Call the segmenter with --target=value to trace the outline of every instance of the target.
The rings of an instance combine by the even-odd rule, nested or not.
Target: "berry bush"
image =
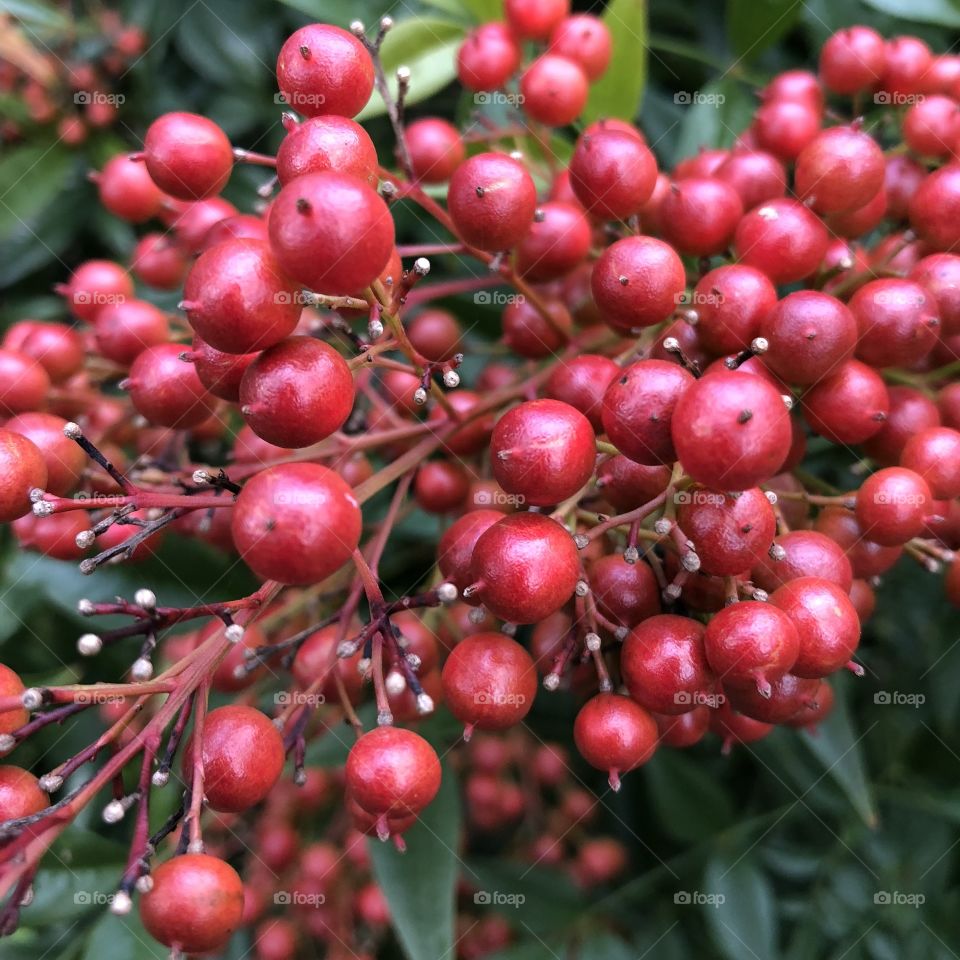
[[[442,960],[656,957],[779,960],[956,956],[960,492],[960,57],[950,51],[960,14],[949,0],[648,2],[615,0],[587,8],[564,0],[426,0],[413,6],[290,0],[47,4],[0,3],[0,523],[0,957],[76,960],[174,956]]]

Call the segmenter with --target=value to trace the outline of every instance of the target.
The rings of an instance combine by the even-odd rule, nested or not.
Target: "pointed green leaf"
[[[615,117],[633,122],[639,112],[647,77],[647,0],[611,0],[602,17],[611,33],[614,46],[611,61],[606,73],[591,88],[590,97],[583,115],[585,123],[604,117]]]
[[[717,856],[709,861],[705,870],[702,891],[685,891],[682,902],[691,905],[698,902],[705,915],[708,927],[712,930],[714,944],[730,960],[742,960],[746,956],[774,960],[778,956],[776,903],[771,885],[766,877],[754,864],[754,859],[747,850],[731,856]]]
[[[864,0],[866,5],[884,13],[910,20],[950,27],[960,27],[960,5],[950,0]]]
[[[794,25],[802,10],[801,0],[728,0],[727,13],[728,32],[733,47],[739,57],[750,59],[780,40]]]

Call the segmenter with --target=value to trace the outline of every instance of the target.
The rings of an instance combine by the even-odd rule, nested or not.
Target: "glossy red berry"
[[[647,710],[664,715],[676,715],[691,712],[708,700],[714,684],[714,678],[705,656],[703,640],[704,628],[699,622],[687,617],[666,614],[651,617],[634,627],[624,642],[620,659],[623,680],[632,698]]]
[[[420,465],[415,476],[413,486],[413,495],[418,505],[428,513],[445,514],[459,510],[467,499],[470,489],[470,476],[464,466],[455,461],[433,460]]]
[[[777,302],[776,289],[766,274],[754,268],[742,264],[722,265],[706,273],[696,285],[690,305],[697,315],[696,334],[703,347],[715,354],[722,355],[734,353],[749,347],[754,338],[760,334],[761,321]]]
[[[83,263],[75,269],[66,285],[54,288],[65,297],[69,309],[79,319],[91,321],[103,306],[132,298],[134,294],[133,282],[128,273],[119,265],[110,261],[100,260],[91,260]]]
[[[519,723],[532,707],[538,684],[537,673],[529,653],[516,641],[500,633],[485,632],[463,638],[451,651],[442,670],[442,681],[444,702],[456,718],[465,724],[465,738],[469,739],[474,728],[485,730],[502,730]]]
[[[909,209],[910,224],[915,232],[936,251],[957,251],[960,247],[960,164],[952,163],[939,168],[928,175],[919,186],[911,199]]]
[[[551,53],[570,58],[579,64],[591,82],[598,80],[606,71],[612,55],[612,40],[609,29],[601,19],[589,14],[575,14],[564,19],[556,26],[551,35],[548,48]]]
[[[813,385],[803,396],[803,414],[812,429],[817,433],[836,443],[855,444],[864,442],[881,429],[889,410],[889,397],[883,380],[874,370],[856,360],[851,359]]]
[[[960,495],[960,431],[945,427],[934,427],[916,434],[905,445],[900,460],[901,466],[914,472],[927,482],[934,498],[950,500]]]
[[[708,732],[712,710],[706,706],[698,706],[688,712],[675,716],[653,713],[654,718],[657,723],[661,744],[677,749],[686,749],[699,743]]]
[[[514,74],[521,64],[521,49],[518,41],[505,24],[499,22],[483,23],[470,32],[459,49],[457,60],[457,72],[459,80],[467,89],[480,92],[494,91],[504,86],[508,79]]]
[[[570,405],[557,400],[541,399],[522,403],[506,413],[495,426],[490,445],[493,476],[505,491],[523,498],[521,502],[536,506],[546,506],[561,502],[579,491],[594,473],[596,449],[594,430],[585,416]]]
[[[429,360],[436,362],[444,362],[463,350],[463,333],[456,317],[444,309],[438,308],[429,308],[421,312],[410,321],[407,331],[408,338],[415,348]]]
[[[911,470],[898,467],[889,467],[872,474],[864,481],[856,496],[856,517],[867,538],[884,546],[898,546],[921,534],[924,528],[924,517],[930,512],[933,498],[929,485],[920,475]]]
[[[871,28],[857,25],[842,29],[831,35],[821,49],[819,63],[819,74],[825,86],[834,93],[849,95],[875,87],[883,76],[886,65],[886,49],[882,36]]]
[[[129,366],[141,352],[149,347],[165,343],[170,339],[170,328],[166,314],[150,302],[134,299],[104,306],[98,313],[94,322],[94,332],[99,352],[106,358],[124,366]]]
[[[64,435],[65,420],[52,414],[37,412],[21,413],[7,421],[5,429],[29,439],[39,451],[47,467],[47,481],[44,489],[56,496],[65,496],[79,484],[88,463],[87,455],[75,442]]]
[[[149,286],[164,290],[172,290],[178,288],[183,281],[189,266],[186,252],[167,235],[158,233],[148,233],[141,238],[134,249],[131,259],[131,268],[138,279]]]
[[[561,55],[546,53],[535,59],[521,77],[520,88],[525,112],[535,120],[552,127],[566,126],[578,118],[586,104],[589,92],[589,82],[586,74],[578,62]]]
[[[858,335],[857,320],[851,311],[837,298],[815,291],[795,291],[779,301],[765,316],[760,325],[760,335],[768,341],[768,348],[763,357],[763,362],[787,382],[803,385],[813,384],[852,358]]]
[[[550,321],[545,318],[538,307],[526,299],[519,298],[504,308],[502,319],[504,343],[516,354],[529,359],[538,359],[555,353],[563,347],[572,332],[573,320],[565,304],[559,299],[551,299],[543,302]]]
[[[145,928],[156,940],[169,947],[176,947],[188,953],[205,953],[223,947],[241,923],[244,904],[244,891],[242,882],[234,869],[222,859],[205,854],[183,854],[161,864],[151,872],[152,887],[139,901],[140,917]]]
[[[807,145],[797,158],[795,172],[795,189],[798,197],[812,205],[817,212],[824,214],[857,209],[868,203],[884,184],[885,162],[882,150],[868,134],[847,125],[826,129]]]
[[[148,128],[144,141],[144,155],[146,167],[152,179],[162,191],[174,197],[186,200],[198,200],[214,196],[226,185],[233,167],[233,151],[229,140],[221,128],[211,120],[196,114],[181,112],[171,112],[158,117]]]
[[[270,243],[281,270],[317,292],[334,295],[353,295],[361,291],[380,275],[394,251],[394,223],[385,203],[371,187],[352,176],[327,171],[298,177],[283,188],[271,207],[269,222]],[[342,210],[351,210],[349,219],[342,216]]]
[[[616,330],[626,332],[657,324],[666,319],[677,307],[686,282],[683,264],[676,252],[668,244],[650,237],[637,236],[621,239],[608,247],[594,265],[591,281],[593,296],[605,322]]]
[[[600,613],[615,624],[627,627],[631,627],[660,612],[660,590],[656,578],[648,565],[643,562],[627,563],[621,554],[603,556],[591,564],[589,570],[589,582]]]
[[[76,329],[61,323],[43,323],[27,320],[14,324],[6,330],[2,343],[3,347],[19,352],[37,361],[46,371],[52,383],[59,384],[73,376],[83,367],[85,354],[83,339]]]
[[[325,438],[340,428],[350,414],[354,399],[354,381],[347,362],[324,341],[304,336],[295,336],[286,339],[260,354],[247,369],[240,384],[241,414],[256,434],[274,445],[292,448],[306,447]]]
[[[620,372],[620,367],[610,358],[596,354],[579,354],[581,355],[556,363],[543,391],[553,399],[570,405],[586,416],[595,431],[603,432],[601,412],[604,395],[610,383]]]
[[[664,491],[670,479],[670,468],[664,465],[646,466],[638,464],[621,454],[607,459],[598,468],[597,486],[606,501],[612,505],[617,513],[627,512],[648,502]]]
[[[692,488],[676,496],[680,504],[676,519],[685,536],[689,538],[700,561],[700,569],[707,574],[717,576],[732,576],[750,568],[760,561],[772,546],[776,530],[776,518],[771,505],[765,494],[758,488],[747,489],[734,496],[700,488]]]
[[[179,244],[190,253],[197,254],[206,246],[206,238],[213,228],[227,219],[232,219],[238,215],[237,207],[221,197],[212,197],[207,199],[185,204],[173,222],[172,227]]]
[[[592,234],[590,223],[582,210],[570,203],[552,201],[541,205],[536,211],[533,222],[518,244],[516,251],[517,268],[525,278],[537,282],[555,279],[568,273],[584,261],[590,249]]]
[[[734,248],[739,261],[763,271],[775,284],[794,282],[810,275],[819,267],[828,246],[828,233],[822,221],[803,205],[794,200],[776,199],[764,203],[745,214],[737,227],[734,239]]]
[[[219,351],[203,341],[200,337],[194,336],[190,352],[183,355],[194,364],[198,377],[206,389],[215,396],[231,402],[239,401],[241,380],[248,367],[258,357],[259,353],[236,354]]]
[[[310,584],[319,582],[348,562],[359,540],[362,519],[359,505],[351,489],[337,473],[318,464],[296,463],[271,467],[257,474],[245,484],[233,509],[232,530],[237,549],[254,572],[265,579],[274,579],[289,584]]]
[[[786,171],[782,162],[768,152],[761,150],[738,149],[733,151],[715,170],[713,176],[733,187],[740,196],[744,211],[751,209],[767,200],[783,197],[786,193],[787,183]]]
[[[671,432],[672,416],[681,395],[694,381],[694,377],[679,365],[660,360],[643,360],[629,366],[609,385],[604,395],[601,415],[604,429],[610,440],[624,456],[640,464],[649,465],[672,463],[676,458]]]
[[[363,687],[363,678],[358,668],[361,650],[354,657],[342,658],[337,655],[340,629],[336,623],[311,633],[297,651],[291,667],[291,671],[301,690],[314,689],[317,695],[332,703],[337,702],[339,696],[336,677],[338,673],[350,701],[355,703],[360,699]]]
[[[834,583],[817,577],[800,577],[789,581],[770,594],[770,602],[789,616],[797,630],[800,642],[799,655],[791,670],[794,675],[803,678],[821,678],[846,666],[856,650],[860,640],[860,620],[846,590]]]
[[[328,24],[314,23],[297,30],[284,42],[277,59],[277,81],[285,103],[298,113],[309,116],[333,114],[351,118],[359,113],[368,102],[374,86],[374,70],[370,54],[354,36],[341,28]]]
[[[214,410],[215,401],[201,383],[193,365],[180,359],[183,349],[179,344],[165,343],[150,347],[139,354],[131,366],[128,378],[123,382],[137,411],[154,425],[184,429],[196,426],[208,418]]]
[[[282,186],[302,175],[327,171],[354,176],[372,186],[376,186],[378,174],[378,159],[375,146],[363,127],[344,116],[326,115],[310,117],[289,129],[277,152],[277,174]]]
[[[698,256],[710,256],[721,253],[728,248],[744,211],[740,196],[732,186],[717,178],[686,178],[672,184],[660,207],[663,237],[681,253]]]
[[[10,522],[31,511],[30,490],[35,489],[46,489],[48,476],[46,464],[42,453],[33,442],[20,434],[0,428],[0,474],[5,478],[0,490],[0,522]]]
[[[536,189],[530,174],[520,162],[505,154],[493,153],[481,153],[470,158],[458,167],[451,178],[447,196],[449,213],[458,231],[466,243],[485,251],[496,252],[513,248],[521,239],[533,221],[536,204]]]
[[[704,638],[706,656],[711,668],[725,686],[755,686],[765,697],[770,691],[770,684],[788,672],[797,660],[801,643],[793,622],[783,612],[767,603],[755,601],[742,601],[726,607],[717,613],[707,626]]]
[[[504,11],[509,26],[519,38],[527,40],[546,40],[570,12],[570,0],[505,0]]]
[[[646,763],[655,754],[658,738],[657,725],[650,713],[629,697],[608,693],[600,693],[587,702],[579,711],[574,723],[574,740],[579,752],[590,765],[598,769],[608,771],[611,788],[616,791],[620,786],[620,774],[626,773]]]
[[[838,544],[823,533],[812,530],[793,530],[776,538],[774,542],[775,551],[762,557],[753,566],[751,576],[755,584],[762,589],[771,592],[786,583],[799,578],[814,577],[834,583],[845,592],[850,590],[853,578],[850,562]]]
[[[13,697],[19,697],[24,691],[25,687],[17,673],[7,666],[0,662],[0,698]],[[0,734],[10,734],[29,721],[29,712],[21,707],[0,712]]]
[[[433,800],[440,786],[441,769],[437,754],[427,741],[414,732],[390,726],[381,726],[364,734],[352,747],[347,758],[345,774],[347,787],[352,797],[365,811],[377,817],[417,815]]]
[[[141,223],[154,217],[159,211],[163,202],[163,194],[151,177],[144,163],[138,162],[126,154],[112,157],[95,177],[100,201],[107,210],[122,219],[132,223]]]
[[[914,36],[899,36],[887,41],[885,48],[885,67],[882,78],[882,86],[885,92],[909,95],[924,93],[926,74],[933,61],[931,52],[926,43]]]
[[[491,415],[477,415],[474,411],[481,402],[481,397],[472,391],[460,389],[447,396],[448,403],[456,412],[459,419],[466,422],[445,436],[444,446],[451,454],[466,455],[476,452],[487,445],[493,424]],[[437,405],[429,412],[428,422],[432,423],[434,431],[440,431],[450,419],[443,406]]]
[[[249,214],[238,214],[218,220],[207,230],[203,237],[201,252],[208,250],[220,243],[230,240],[254,240],[266,244],[268,240],[266,221],[260,217]]]
[[[473,551],[479,537],[494,524],[503,518],[504,514],[496,509],[476,509],[466,513],[447,528],[440,539],[437,550],[437,562],[443,577],[451,582],[461,591],[471,583],[470,568]]]
[[[413,173],[417,180],[431,184],[447,182],[466,157],[466,148],[456,127],[442,118],[426,117],[412,122],[406,129],[406,140]]]
[[[758,146],[784,162],[794,161],[808,144],[816,137],[821,127],[822,115],[821,110],[806,100],[797,101],[773,99],[762,105],[755,115],[753,129]]]
[[[779,391],[762,377],[733,371],[723,371],[710,374],[694,382],[682,393],[673,413],[672,434],[677,454],[689,476],[712,489],[729,491],[744,490],[764,482],[777,473],[790,451],[792,436],[789,414]]]
[[[657,163],[652,153],[639,136],[621,130],[604,128],[594,133],[586,133],[579,138],[569,164],[570,185],[576,197],[588,212],[601,219],[626,219],[638,213],[651,196],[657,181]]]
[[[812,719],[816,708],[816,692],[820,684],[819,678],[802,678],[792,673],[787,673],[773,682],[768,696],[761,693],[753,687],[728,687],[727,694],[731,707],[743,716],[762,723],[775,724],[784,723],[800,712],[809,712]]]
[[[474,594],[499,618],[514,623],[536,623],[557,610],[572,596],[579,574],[580,561],[572,538],[565,528],[548,516],[530,513],[518,513],[504,517],[479,536],[473,552],[470,572]]]
[[[856,352],[857,358],[874,367],[885,367],[897,365],[913,366],[933,350],[940,329],[936,302],[933,296],[918,284],[907,280],[888,278],[871,281],[859,289],[850,300],[850,309],[857,321],[859,334]]]
[[[210,807],[215,810],[229,812],[244,811],[264,800],[274,788],[282,771],[285,753],[282,738],[277,728],[265,714],[251,707],[232,705],[217,708],[205,716],[202,740],[202,760],[204,771],[203,789]],[[191,737],[184,754],[184,776],[190,778],[196,739]]]
[[[902,552],[902,546],[884,546],[867,538],[866,532],[861,526],[853,512],[841,507],[828,507],[816,518],[815,529],[834,540],[844,551],[851,565],[854,577],[863,578],[878,576],[890,569],[898,560]]]
[[[710,711],[709,724],[710,730],[723,739],[723,754],[729,753],[734,744],[744,744],[754,742],[764,738],[772,732],[773,725],[746,716],[735,711],[726,698],[719,707]]]
[[[37,778],[26,770],[12,765],[1,765],[0,770],[0,823],[32,815],[46,808],[49,803],[48,795],[39,787]]]

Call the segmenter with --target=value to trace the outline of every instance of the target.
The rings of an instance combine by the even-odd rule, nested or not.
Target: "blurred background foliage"
[[[904,561],[881,584],[877,613],[866,629],[861,658],[868,675],[839,681],[837,710],[815,735],[778,729],[770,738],[721,758],[715,738],[682,754],[665,750],[613,796],[598,773],[577,769],[600,799],[600,827],[626,844],[632,857],[627,881],[617,888],[576,892],[560,874],[499,858],[496,847],[470,849],[455,859],[460,820],[457,784],[449,769],[441,795],[409,837],[409,851],[402,860],[384,846],[374,850],[377,877],[389,895],[401,945],[414,960],[452,957],[454,884],[458,874],[478,888],[524,896],[523,906],[499,906],[515,931],[515,942],[499,960],[686,958],[729,960],[954,959],[960,951],[958,860],[960,816],[960,621],[944,602],[939,579]],[[111,89],[124,97],[114,125],[71,147],[57,138],[54,125],[33,124],[15,93],[0,93],[0,118],[17,124],[20,136],[0,149],[0,322],[64,316],[63,306],[50,290],[79,261],[100,255],[127,260],[135,230],[102,211],[86,174],[117,152],[137,147],[150,120],[166,110],[197,110],[220,123],[238,146],[273,153],[283,134],[272,69],[277,49],[290,30],[313,19],[371,24],[387,12],[398,22],[384,50],[388,69],[405,62],[413,72],[411,116],[433,113],[469,122],[479,107],[452,82],[455,47],[472,22],[498,16],[497,0],[356,0],[132,0],[109,7],[146,32],[147,48],[122,71]],[[960,0],[614,0],[605,8],[616,42],[615,66],[594,92],[589,115],[636,116],[665,167],[702,146],[728,146],[749,121],[759,87],[778,69],[814,66],[820,44],[836,28],[862,21],[889,35],[917,33],[939,53],[952,49],[960,22]],[[18,553],[4,540],[0,592],[0,656],[32,683],[117,677],[125,659],[106,653],[92,669],[76,664],[73,644],[84,627],[74,608],[81,595],[105,599],[148,583],[166,603],[240,596],[252,586],[236,562],[198,544],[169,537],[157,556],[139,565],[107,568],[88,581],[72,565]],[[119,920],[74,892],[113,890],[126,854],[119,829],[105,830],[92,809],[71,829],[41,872],[35,898],[15,939],[0,944],[3,960],[163,957],[133,919]],[[105,41],[93,17],[108,9],[98,4],[0,0],[0,35],[72,64],[100,56]],[[18,761],[44,769],[89,742],[99,721],[86,715],[79,722],[44,731]],[[570,744],[574,703],[559,694],[539,697],[529,723],[541,738]],[[807,467],[847,490],[856,485],[852,458],[813,443]],[[428,554],[435,528],[420,515],[400,530],[401,571]],[[463,299],[450,303],[474,336],[497,336],[497,312]],[[263,170],[237,169],[226,195],[243,210],[253,209]],[[404,241],[426,241],[443,236],[401,207],[397,226]],[[310,748],[313,763],[342,764],[346,748],[333,733]],[[457,732],[443,712],[426,725],[430,737],[447,748]],[[375,102],[367,126],[387,159],[393,146]],[[678,103],[678,92],[722,93],[723,105]],[[238,936],[230,955],[246,956],[250,944]],[[171,308],[177,296],[140,295]],[[470,268],[436,263],[439,276]]]

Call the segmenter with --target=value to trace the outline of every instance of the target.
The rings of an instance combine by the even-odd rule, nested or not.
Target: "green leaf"
[[[502,0],[460,0],[461,6],[465,8],[480,23],[502,19]]]
[[[913,21],[935,24],[948,27],[960,27],[960,5],[950,0],[864,0],[866,5],[881,12]]]
[[[397,88],[396,71],[399,66],[407,66],[411,73],[410,87],[406,99],[406,104],[415,104],[431,96],[452,81],[456,75],[456,54],[465,33],[464,25],[440,17],[424,16],[401,21],[394,26],[385,38],[381,51],[382,62],[391,93],[395,96]],[[360,121],[384,114],[387,108],[376,89],[368,104],[356,119]]]
[[[120,917],[106,911],[91,929],[89,938],[82,956],[83,960],[126,960],[133,957],[145,960],[165,960],[169,955],[169,951],[148,934],[140,922],[138,913],[134,911],[127,915]]]
[[[646,83],[647,71],[647,0],[610,0],[602,18],[612,34],[613,46],[611,62],[605,74],[591,88],[590,96],[583,115],[585,124],[604,117],[612,117],[633,121],[639,112]]]
[[[409,960],[434,960],[454,954],[455,889],[460,863],[458,849],[461,817],[458,784],[452,771],[445,767],[439,793],[404,837],[407,845],[406,853],[399,853],[391,842],[384,843],[372,838],[369,847],[374,877],[386,896],[395,930]]]
[[[674,101],[683,107],[684,112],[679,137],[674,137],[674,161],[694,154],[701,148],[729,147],[749,124],[756,104],[755,99],[742,83],[731,77],[724,77],[697,90],[679,91],[674,94]]]
[[[715,857],[708,862],[704,876],[704,890],[688,895],[694,900],[699,897],[716,946],[729,960],[743,960],[744,956],[773,960],[778,956],[776,903],[770,883],[762,872],[755,866],[747,850],[741,855]]]
[[[752,58],[781,39],[794,25],[802,10],[801,0],[727,0],[727,19],[728,33],[733,47],[739,57]]]
[[[43,28],[55,31],[68,31],[71,27],[71,19],[63,12],[56,9],[52,3],[40,2],[40,0],[0,0],[0,13],[10,15],[30,27]]]
[[[64,190],[68,173],[75,160],[75,156],[60,143],[41,142],[22,146],[8,152],[0,161],[0,243],[17,231],[23,229]]]
[[[579,960],[636,960],[636,951],[621,938],[607,931],[600,931],[590,936],[583,941],[577,954]]]
[[[801,740],[823,766],[826,774],[836,781],[866,824],[871,827],[876,826],[878,817],[872,789],[867,776],[862,746],[870,731],[860,734],[854,730],[844,697],[838,688],[834,710],[812,731],[802,731]]]
[[[688,842],[697,842],[713,835],[727,826],[734,819],[730,798],[717,781],[705,768],[701,757],[692,758],[679,752],[659,751],[645,770],[645,782],[651,796],[651,801],[661,823],[678,839]]]

